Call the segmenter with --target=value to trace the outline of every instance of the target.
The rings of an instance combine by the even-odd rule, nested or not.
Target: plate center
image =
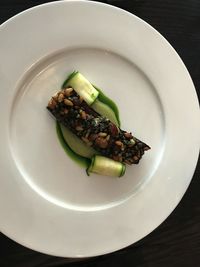
[[[93,48],[78,48],[69,50],[64,50],[49,56],[35,64],[23,77],[16,89],[16,93],[12,108],[10,124],[11,147],[14,160],[22,176],[33,189],[43,197],[55,204],[68,208],[87,211],[103,209],[117,204],[124,201],[135,193],[149,180],[159,164],[164,147],[164,118],[161,103],[154,87],[142,71],[137,68],[133,63],[118,55],[105,50]],[[121,117],[121,128],[131,132],[137,137],[150,145],[152,149],[144,156],[139,165],[128,166],[125,176],[121,178],[114,178],[95,175],[87,176],[85,170],[81,168],[66,155],[58,140],[56,133],[55,122],[46,109],[49,98],[59,89],[69,73],[74,70],[78,70],[116,102],[119,108]]]

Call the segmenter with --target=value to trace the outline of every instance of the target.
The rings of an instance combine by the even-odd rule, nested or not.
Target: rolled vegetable
[[[91,172],[94,173],[101,174],[101,175],[117,177],[122,177],[124,174],[126,169],[126,165],[124,164],[113,160],[102,156],[96,155],[92,157],[92,160],[90,165],[88,169],[87,170],[88,176]]]
[[[88,105],[92,105],[96,99],[98,97],[99,93],[94,87],[82,74],[77,71],[76,71],[72,73],[64,84],[64,87],[73,87],[73,88],[77,94],[83,98],[83,99]]]

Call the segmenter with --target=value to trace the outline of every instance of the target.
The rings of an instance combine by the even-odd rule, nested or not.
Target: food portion
[[[64,84],[63,87],[65,88],[70,87],[74,88],[74,89],[80,97],[82,97],[88,105],[93,105],[91,104],[95,101],[99,94],[98,90],[96,90],[92,84],[80,73],[77,71],[76,71],[72,73]]]
[[[113,123],[107,118],[102,116],[95,111],[77,94],[74,89],[70,87],[60,91],[54,96],[50,100],[47,107],[57,120],[59,122],[70,130],[86,144],[94,149],[102,155],[112,159],[116,161],[123,162],[129,164],[137,164],[141,158],[144,153],[144,151],[150,149],[147,145],[136,138],[130,133],[122,130]]]
[[[90,174],[90,172],[96,173],[98,174],[110,176],[117,177],[122,177],[124,174],[126,169],[125,165],[120,163],[121,162],[117,162],[105,157],[98,155],[96,155],[92,157],[92,158],[90,166],[87,169],[87,173]]]
[[[115,176],[122,176],[125,172],[125,164],[138,164],[145,151],[150,150],[149,146],[135,137],[130,133],[119,128],[119,115],[115,105],[113,110],[107,103],[112,103],[112,100],[107,99],[103,104],[102,100],[104,95],[78,72],[73,72],[63,85],[63,89],[56,93],[49,101],[47,108],[54,116],[60,125],[60,129],[63,137],[70,148],[73,151],[78,155],[91,160],[87,167],[87,173],[93,172],[104,175]]]

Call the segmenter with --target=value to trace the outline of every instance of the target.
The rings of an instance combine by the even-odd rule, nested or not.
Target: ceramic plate
[[[0,112],[1,120],[0,143],[0,165],[1,171],[0,182],[0,230],[14,240],[29,248],[49,254],[67,257],[85,257],[99,255],[118,250],[135,242],[147,235],[166,219],[181,199],[191,180],[197,160],[200,140],[199,113],[198,101],[192,81],[183,63],[173,48],[157,31],[136,16],[117,8],[102,3],[79,1],[59,1],[37,6],[19,14],[0,26],[0,86]],[[45,108],[51,95],[58,90],[69,73],[76,69],[99,87],[118,104],[121,116],[122,128],[128,130],[152,147],[151,151],[147,152],[139,165],[128,167],[126,174],[122,179],[93,175],[88,177],[85,171],[68,158],[59,143],[55,129],[55,122]]]

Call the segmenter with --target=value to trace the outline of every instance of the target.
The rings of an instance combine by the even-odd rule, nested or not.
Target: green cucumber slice
[[[76,91],[76,93],[82,97],[88,105],[90,105],[95,101],[98,96],[99,92],[93,86],[82,74],[77,71],[78,72],[73,72],[69,77],[65,83],[64,82],[65,87],[70,86]]]
[[[91,106],[95,111],[101,115],[110,119],[110,121],[111,121],[118,126],[119,126],[119,123],[117,119],[113,110],[107,105],[97,99],[96,99],[94,103]]]
[[[56,126],[56,130],[59,141],[65,152],[72,160],[82,167],[86,168],[87,169],[91,163],[91,160],[85,157],[81,156],[71,149],[67,142],[65,140],[63,136],[60,124],[57,121]]]
[[[125,164],[115,161],[106,157],[100,156],[101,155],[96,155],[92,157],[92,160],[90,165],[87,170],[87,174],[90,175],[91,172],[107,176],[117,177],[121,177],[124,175],[126,167]]]
[[[69,81],[71,79],[78,73],[78,71],[74,71],[70,74],[69,74],[67,78],[63,83],[61,88],[63,89],[66,88]]]
[[[111,108],[114,113],[118,122],[118,126],[120,126],[120,119],[119,110],[115,102],[103,93],[103,91],[99,88],[94,85],[93,85],[95,89],[99,92],[98,98],[98,102],[99,101],[103,103],[107,106]]]
[[[65,140],[71,149],[76,153],[83,157],[90,158],[92,158],[93,155],[97,154],[97,153],[93,148],[88,146],[74,134],[68,129],[62,125],[60,125],[60,126],[62,133],[63,136]]]

